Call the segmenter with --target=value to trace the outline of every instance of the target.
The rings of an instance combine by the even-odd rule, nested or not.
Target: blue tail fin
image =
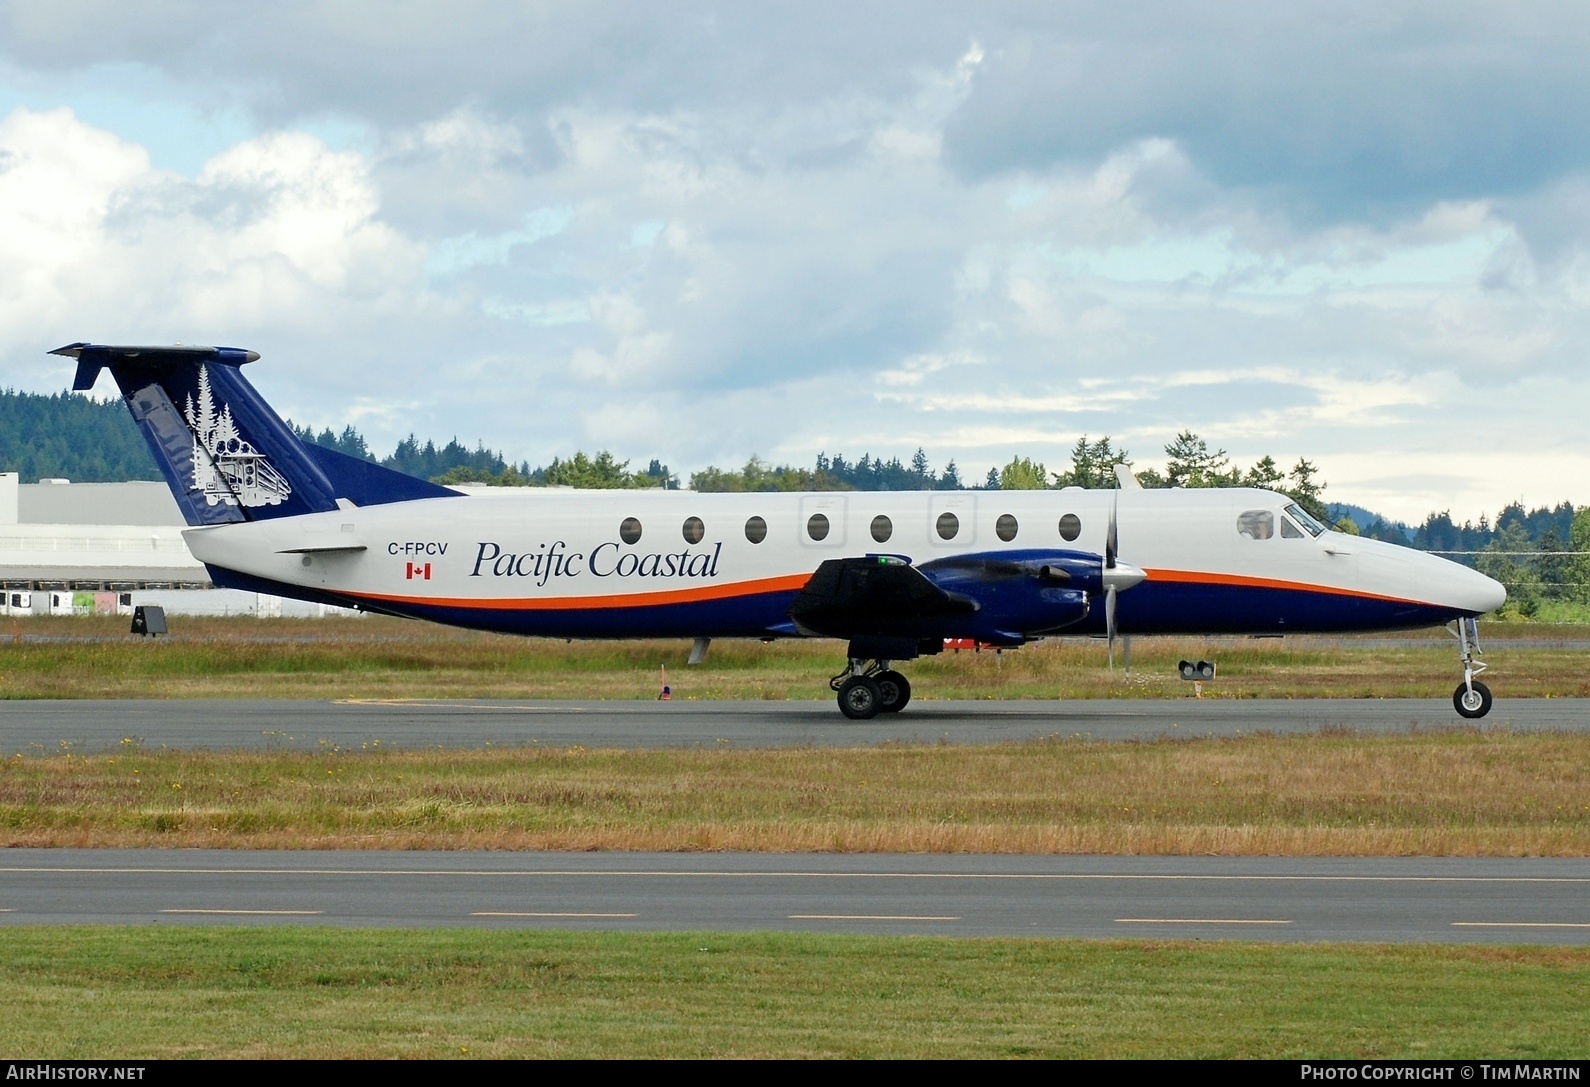
[[[456,491],[299,440],[242,375],[239,367],[260,357],[256,352],[230,348],[187,346],[161,347],[112,346],[77,343],[51,352],[78,359],[74,390],[90,390],[102,369],[109,368],[189,524],[207,525],[332,511],[344,500],[356,506],[457,495]]]

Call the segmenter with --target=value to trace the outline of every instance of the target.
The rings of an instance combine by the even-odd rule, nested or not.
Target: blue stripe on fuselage
[[[352,595],[302,588],[211,566],[209,570],[216,585],[438,622],[460,627],[531,636],[595,638],[656,637],[757,637],[788,630],[788,611],[795,591],[762,592],[704,601],[638,606],[516,610],[384,601],[372,603]],[[1470,613],[1451,607],[1306,589],[1148,580],[1118,595],[1118,629],[1125,634],[1253,634],[1328,633],[1419,628],[1438,624]],[[1063,630],[1063,634],[1104,634],[1103,607],[1097,601],[1087,618]]]

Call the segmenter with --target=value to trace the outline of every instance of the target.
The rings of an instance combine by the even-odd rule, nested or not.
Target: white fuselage
[[[656,491],[503,490],[186,530],[187,543],[220,583],[231,582],[472,627],[561,636],[776,636],[794,633],[783,616],[792,597],[825,559],[874,554],[896,555],[918,565],[950,556],[1050,549],[1103,555],[1112,505],[1117,519],[1119,559],[1147,572],[1145,581],[1120,595],[1122,632],[1225,631],[1273,632],[1411,627],[1494,610],[1506,597],[1501,585],[1461,565],[1394,545],[1329,531],[1318,534],[1285,511],[1290,499],[1268,491],[1247,489],[1089,491],[1072,488],[1052,491],[766,493],[733,494]]]

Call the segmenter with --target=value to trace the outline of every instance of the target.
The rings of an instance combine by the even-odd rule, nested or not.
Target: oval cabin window
[[[997,519],[995,528],[997,537],[1004,542],[1010,542],[1014,540],[1018,532],[1018,523],[1016,518],[1009,514],[1004,514]]]
[[[626,544],[635,544],[640,540],[642,533],[642,527],[640,521],[632,516],[623,520],[620,526],[619,533],[621,540]]]
[[[821,541],[826,538],[830,530],[829,520],[825,515],[818,513],[811,516],[808,521],[807,530],[810,539],[814,541]]]
[[[754,544],[760,544],[767,536],[767,526],[765,520],[758,516],[751,516],[745,524],[745,535],[748,541]]]
[[[874,540],[879,543],[887,542],[892,537],[892,523],[889,517],[882,515],[878,515],[871,521],[871,535]]]
[[[1068,513],[1060,518],[1058,525],[1060,535],[1067,542],[1075,541],[1081,533],[1081,522],[1077,515]]]
[[[692,516],[685,520],[682,527],[682,535],[686,542],[693,545],[699,543],[704,535],[704,523],[700,518]]]
[[[959,529],[959,521],[955,514],[946,512],[939,515],[936,522],[936,531],[940,538],[947,541],[955,538]]]

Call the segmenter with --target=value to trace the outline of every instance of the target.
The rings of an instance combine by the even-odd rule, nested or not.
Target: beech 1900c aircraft
[[[258,353],[233,348],[108,346],[77,343],[52,352],[78,360],[74,389],[87,390],[109,368],[191,528],[183,536],[217,585],[492,631],[569,638],[691,637],[702,652],[709,638],[818,636],[848,641],[847,668],[832,681],[842,712],[855,719],[903,709],[910,683],[892,664],[940,651],[949,637],[1008,647],[1053,634],[1104,635],[1112,645],[1119,634],[1276,634],[1381,630],[1454,623],[1464,677],[1453,702],[1465,718],[1488,713],[1493,696],[1482,682],[1475,619],[1505,602],[1503,585],[1459,564],[1407,548],[1333,532],[1283,495],[1260,489],[1143,490],[1123,468],[1118,490],[696,494],[691,492],[506,489],[499,495],[466,494],[301,441],[240,373]]]

